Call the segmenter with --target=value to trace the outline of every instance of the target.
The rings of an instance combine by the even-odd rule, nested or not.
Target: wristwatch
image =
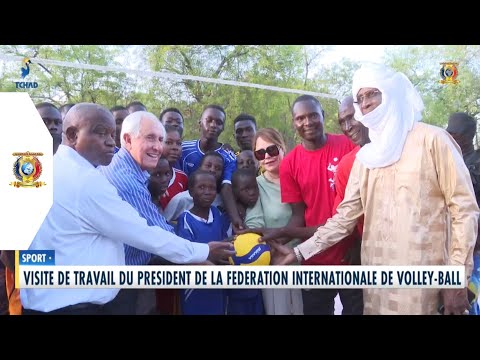
[[[301,263],[304,259],[301,253],[297,247],[294,247],[293,249],[296,256],[298,262]]]

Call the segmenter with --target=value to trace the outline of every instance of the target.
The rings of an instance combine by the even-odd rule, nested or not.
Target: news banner
[[[16,287],[23,288],[193,288],[359,288],[465,288],[465,270],[463,266],[292,266],[202,266],[189,265],[167,266],[63,266],[55,264],[55,252],[51,250],[26,250],[16,252],[17,271],[16,276]]]

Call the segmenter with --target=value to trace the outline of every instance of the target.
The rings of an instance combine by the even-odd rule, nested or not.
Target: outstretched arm
[[[334,245],[352,233],[357,223],[357,219],[363,214],[363,207],[360,195],[360,173],[362,166],[358,161],[355,161],[345,193],[345,197],[337,209],[337,214],[331,218],[322,226],[317,229],[314,235],[304,242],[296,247],[303,258],[307,259],[328,248]]]
[[[244,223],[241,218],[238,211],[231,184],[227,183],[223,183],[221,190],[221,194],[224,205],[229,216],[231,220],[232,226],[234,233],[238,233],[238,231],[244,229],[245,227]]]
[[[305,227],[305,220],[304,216],[305,210],[305,202],[298,202],[296,203],[291,203],[292,215],[287,225],[283,227],[275,229],[264,229],[263,233],[262,240],[268,242],[275,241],[281,244],[285,244],[295,238],[305,239],[311,237],[314,233],[318,227]]]
[[[212,257],[227,259],[233,253],[231,244],[218,242],[212,242],[207,245],[186,240],[158,226],[149,226],[146,219],[142,218],[132,206],[120,198],[114,186],[110,184],[106,178],[96,177],[97,182],[102,181],[107,182],[94,187],[85,185],[82,190],[83,195],[78,204],[78,221],[89,227],[91,231],[106,237],[162,257],[169,261],[180,264],[200,263]],[[99,209],[92,213],[92,208]]]

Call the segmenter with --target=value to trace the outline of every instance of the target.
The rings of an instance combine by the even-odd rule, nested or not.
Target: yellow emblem
[[[42,165],[37,156],[43,156],[43,153],[34,153],[29,152],[21,153],[17,152],[12,154],[14,156],[18,156],[13,166],[13,172],[17,180],[20,181],[11,182],[10,185],[18,188],[21,187],[38,187],[46,185],[46,182],[37,181],[41,175],[42,171]]]
[[[459,80],[455,80],[458,75],[458,71],[457,67],[458,63],[452,62],[443,62],[439,64],[442,65],[442,66],[440,70],[440,75],[442,79],[442,80],[438,81],[442,84],[455,84],[459,83]]]

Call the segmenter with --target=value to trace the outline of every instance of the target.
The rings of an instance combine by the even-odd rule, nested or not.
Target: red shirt
[[[347,186],[350,173],[356,158],[356,155],[361,148],[362,147],[358,146],[356,148],[342,158],[338,165],[336,174],[335,178],[335,182],[336,196],[334,203],[334,210],[332,216],[337,212],[336,210],[339,204],[343,201],[345,194],[345,190]],[[358,221],[357,225],[357,229],[360,236],[363,234],[363,215]],[[353,235],[353,240],[355,237]]]
[[[343,156],[353,150],[355,146],[345,135],[327,134],[327,142],[322,148],[312,151],[304,149],[303,145],[298,145],[282,160],[280,168],[281,196],[284,203],[293,203],[302,202],[306,205],[305,216],[305,223],[307,227],[323,225],[332,215],[334,209],[335,191],[335,172],[340,161]],[[344,241],[341,242],[303,262],[306,265],[343,265],[342,260],[350,245]]]
[[[162,209],[164,209],[173,197],[179,193],[184,191],[188,189],[188,178],[186,174],[182,171],[173,167],[173,176],[165,193],[160,196],[159,202]]]

